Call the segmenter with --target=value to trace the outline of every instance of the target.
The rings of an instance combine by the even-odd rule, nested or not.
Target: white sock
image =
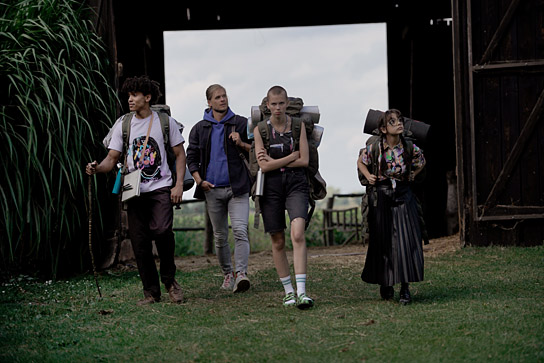
[[[297,295],[298,296],[299,296],[304,293],[305,295],[306,276],[306,274],[296,274],[295,277],[296,277]]]
[[[280,278],[280,282],[281,281],[285,291],[285,294],[292,293],[294,293],[294,290],[291,282],[291,278],[289,274],[287,277]]]

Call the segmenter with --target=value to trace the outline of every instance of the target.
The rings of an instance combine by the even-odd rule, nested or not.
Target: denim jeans
[[[205,192],[207,205],[207,209],[214,232],[214,241],[219,262],[224,274],[233,272],[233,268],[231,260],[231,252],[228,240],[228,217],[230,217],[235,244],[234,256],[236,267],[234,272],[247,272],[248,260],[250,249],[248,234],[249,202],[249,192],[238,197],[234,196],[230,187],[218,187]]]

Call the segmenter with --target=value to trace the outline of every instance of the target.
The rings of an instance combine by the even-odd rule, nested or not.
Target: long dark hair
[[[389,109],[381,116],[378,122],[378,128],[380,131],[380,149],[381,159],[379,163],[379,169],[383,177],[387,168],[387,163],[385,158],[385,154],[383,146],[385,137],[386,134],[382,132],[382,128],[387,129],[387,124],[391,119],[393,114],[397,115],[398,120],[404,124],[404,118],[399,110],[395,109]],[[407,148],[407,144],[405,138],[402,133],[400,136],[400,141],[403,147],[403,152],[402,156],[406,167],[406,171],[408,171],[404,177],[404,178],[409,179],[409,172],[411,169],[412,157],[410,153]]]

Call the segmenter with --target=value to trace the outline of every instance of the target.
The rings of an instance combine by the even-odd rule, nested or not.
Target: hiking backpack
[[[368,193],[374,193],[375,189],[373,185],[371,185],[357,166],[358,177],[361,185],[367,187],[367,193],[364,194],[361,202],[361,206],[363,225],[363,234],[368,235],[368,211],[369,204]],[[379,130],[377,129],[373,131],[372,136],[367,139],[366,146],[373,144],[371,155],[372,161],[370,173],[377,176],[378,174],[378,162],[380,146],[379,144],[381,139]],[[414,139],[412,133],[406,129],[403,133],[403,137],[404,147],[407,148],[410,159],[406,166],[409,174],[411,171],[411,167],[414,148]],[[425,245],[429,243],[429,239],[424,218],[421,204],[418,198],[414,195],[416,199],[418,211],[418,217],[420,225],[422,237]],[[426,166],[421,170],[411,182],[418,184],[422,182],[426,175]],[[359,158],[366,147],[359,150]],[[377,198],[374,198],[374,207],[376,207]]]
[[[169,117],[171,116],[170,107],[167,105],[158,104],[151,106],[151,110],[156,112],[159,116],[162,131],[166,154],[166,159],[170,169],[173,183],[171,185],[175,185],[177,176],[175,162],[176,158],[169,141],[169,126],[170,128]],[[120,121],[122,124],[123,146],[123,154],[128,150],[130,121],[134,115],[134,112],[129,112],[118,119],[112,127],[103,141],[104,146],[108,148],[115,127]],[[183,190],[186,191],[192,188],[194,181],[189,171],[187,165],[183,185]],[[180,134],[183,132],[184,126],[176,120],[175,121],[178,127]],[[126,173],[127,169],[123,171]]]
[[[318,121],[320,117],[312,116],[304,112],[302,99],[290,97],[288,108],[286,113],[291,116],[292,123],[291,127],[294,143],[294,150],[299,150],[301,128],[304,125],[308,142],[309,154],[309,160],[306,172],[309,185],[309,200],[310,208],[306,225],[307,229],[315,208],[315,201],[324,199],[327,194],[325,181],[319,173],[319,160],[318,149],[321,139],[323,128],[318,129],[315,125]],[[270,138],[267,120],[259,121],[255,124],[255,118],[252,113],[252,128],[257,127],[262,138],[265,149],[269,149]],[[250,157],[249,166],[250,173],[253,178],[256,178],[259,168],[255,151],[255,142],[253,141],[251,145],[249,156]],[[255,201],[255,227],[258,228],[258,216],[260,212],[259,197],[255,195],[255,183],[253,183],[252,190],[252,196]],[[260,109],[266,117],[267,113],[263,107],[266,103],[266,97],[262,103]]]

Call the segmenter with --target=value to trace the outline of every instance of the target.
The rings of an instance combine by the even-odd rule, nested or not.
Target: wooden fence
[[[197,199],[193,199],[191,200],[183,200],[180,204],[205,203],[204,210],[205,221],[204,226],[192,226],[174,227],[173,230],[174,232],[195,231],[205,231],[204,248],[204,254],[214,254],[213,235],[213,230],[209,216],[207,212],[206,201]],[[175,209],[181,209],[178,205]]]
[[[342,207],[334,208],[334,204],[335,198],[352,198],[357,197],[362,198],[365,194],[361,193],[359,194],[333,194],[327,201],[327,207],[323,211],[323,239],[324,245],[329,246],[333,245],[335,242],[334,230],[349,233],[344,239],[343,244],[349,243],[352,240],[364,242],[364,237],[362,240],[363,222],[363,217],[358,206],[350,207]]]

